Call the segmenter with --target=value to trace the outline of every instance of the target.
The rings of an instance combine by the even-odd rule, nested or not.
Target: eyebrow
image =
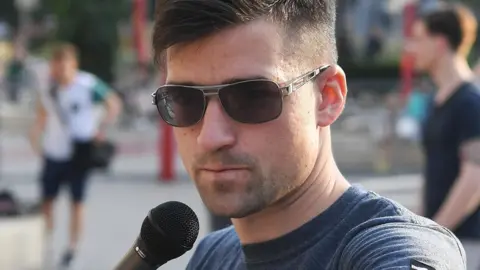
[[[229,84],[253,80],[271,80],[271,79],[264,76],[254,76],[250,77],[240,77],[228,79],[224,81],[217,85]],[[167,81],[166,84],[180,85],[185,86],[210,86],[196,83],[189,81]]]

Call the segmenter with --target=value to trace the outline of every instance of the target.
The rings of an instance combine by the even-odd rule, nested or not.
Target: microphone
[[[152,270],[157,269],[169,261],[182,255],[193,247],[199,232],[199,221],[194,211],[186,205],[180,202],[175,201],[171,201],[159,205],[155,208],[151,209],[142,224],[140,234],[133,245],[121,261],[115,268],[115,270]]]

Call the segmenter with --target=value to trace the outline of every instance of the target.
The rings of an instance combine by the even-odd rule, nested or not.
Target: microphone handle
[[[128,251],[122,259],[117,265],[114,269],[117,270],[156,270],[158,267],[153,266],[147,263],[148,257],[144,248],[143,242],[139,236],[134,244]]]

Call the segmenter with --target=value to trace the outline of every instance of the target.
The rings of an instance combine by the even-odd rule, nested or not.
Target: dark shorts
[[[43,200],[50,200],[56,198],[62,185],[67,185],[69,186],[71,198],[73,202],[81,202],[84,200],[86,184],[91,171],[90,163],[91,159],[92,146],[92,142],[80,142],[75,144],[75,150],[72,159],[67,161],[58,161],[45,157],[42,171],[40,179],[42,196]]]

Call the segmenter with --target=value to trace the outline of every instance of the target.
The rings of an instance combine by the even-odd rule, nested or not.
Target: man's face
[[[224,111],[218,97],[210,97],[204,117],[199,123],[187,128],[175,128],[174,133],[178,143],[178,149],[186,169],[194,181],[203,201],[210,210],[216,214],[236,218],[241,218],[257,212],[272,204],[303,183],[311,172],[318,156],[320,142],[319,131],[316,121],[317,94],[313,83],[309,83],[284,99],[283,111],[276,120],[260,124],[242,124],[231,119]],[[187,45],[170,48],[167,52],[167,82],[176,84],[215,85],[238,79],[265,77],[277,82],[282,82],[300,75],[302,73],[289,74],[292,70],[282,57],[282,39],[278,33],[279,29],[273,24],[262,21],[257,21],[250,24],[226,30],[206,39]]]
[[[63,81],[69,79],[73,73],[74,74],[77,70],[78,66],[76,58],[72,56],[67,55],[60,59],[52,59],[50,64],[51,68],[51,74],[54,79],[59,81]]]
[[[422,21],[415,22],[413,27],[412,36],[407,44],[407,51],[413,55],[415,63],[415,68],[419,71],[429,71],[435,64],[436,60],[441,52],[439,46],[438,37],[432,36],[428,31],[425,25]]]

